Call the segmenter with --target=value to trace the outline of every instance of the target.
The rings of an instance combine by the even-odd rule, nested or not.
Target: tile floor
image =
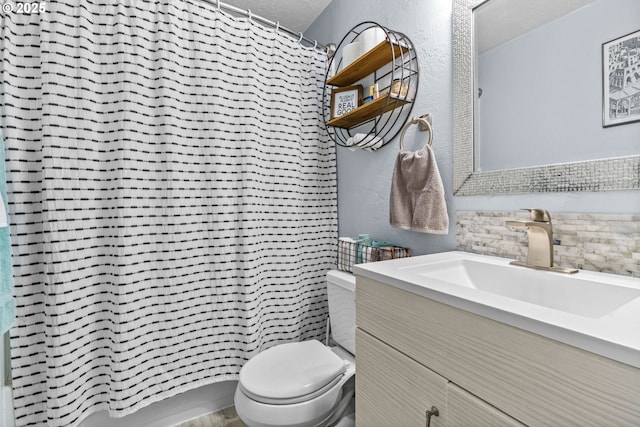
[[[241,421],[236,412],[234,407],[230,407],[214,413],[213,413],[173,426],[174,427],[246,427],[246,425]]]

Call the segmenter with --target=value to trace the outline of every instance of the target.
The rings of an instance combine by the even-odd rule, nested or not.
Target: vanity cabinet
[[[431,426],[517,426],[522,425],[575,426],[640,426],[640,369],[489,319],[458,309],[374,280],[357,276],[356,297],[356,355],[358,374],[356,378],[357,426],[396,425],[425,426],[425,411],[436,405],[440,416],[431,418]]]

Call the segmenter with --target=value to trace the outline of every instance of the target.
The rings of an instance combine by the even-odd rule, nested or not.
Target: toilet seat
[[[308,341],[278,345],[260,353],[248,361],[240,372],[239,387],[246,396],[258,402],[278,405],[293,404],[308,401],[325,393],[342,380],[347,368],[347,363],[327,347],[315,339]]]

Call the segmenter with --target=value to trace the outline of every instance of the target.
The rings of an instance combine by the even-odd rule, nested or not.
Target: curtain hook
[[[216,3],[218,11],[220,11],[220,0],[217,0]]]
[[[314,40],[314,50],[317,49],[317,40]]]
[[[280,24],[278,20],[276,23],[275,30],[275,32],[278,33]]]
[[[252,19],[252,14],[250,9],[247,9],[248,15],[248,19],[250,23]]]
[[[300,34],[300,37],[298,43],[301,43],[303,38],[303,34],[302,32],[298,33]]]

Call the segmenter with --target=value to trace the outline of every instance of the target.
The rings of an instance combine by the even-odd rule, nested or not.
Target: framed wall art
[[[603,90],[603,127],[611,126],[640,121],[640,30],[634,32],[602,44]]]

